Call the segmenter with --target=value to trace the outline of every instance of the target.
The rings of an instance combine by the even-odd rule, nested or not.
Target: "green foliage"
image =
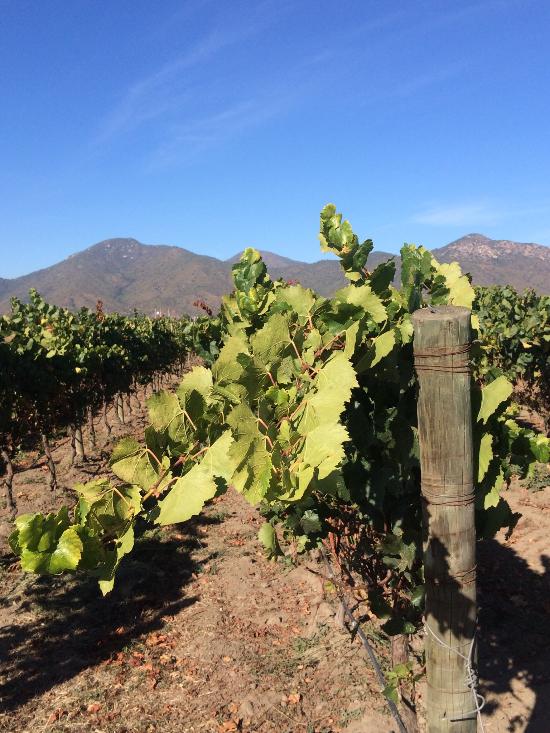
[[[419,621],[424,591],[421,558],[420,472],[417,439],[417,385],[413,366],[411,313],[417,308],[448,303],[471,307],[475,290],[456,265],[439,265],[425,248],[405,245],[401,252],[402,288],[393,288],[394,262],[385,263],[369,273],[366,262],[373,242],[361,242],[331,204],[321,214],[321,247],[339,256],[349,284],[328,300],[303,287],[270,280],[259,253],[249,248],[233,269],[235,291],[224,299],[221,317],[223,344],[210,370],[199,366],[184,377],[176,393],[160,393],[149,401],[150,424],[143,445],[127,438],[114,451],[110,466],[122,484],[80,489],[86,509],[76,509],[74,520],[48,538],[46,552],[55,553],[65,531],[71,526],[82,543],[81,560],[75,565],[77,548],[67,553],[68,570],[90,569],[102,579],[102,589],[109,590],[118,562],[131,547],[135,525],[178,523],[201,511],[204,504],[231,484],[267,518],[259,537],[270,557],[282,553],[280,540],[289,540],[297,553],[323,542],[337,542],[370,581],[370,609],[384,618],[387,634],[410,633]],[[488,535],[517,521],[500,494],[514,469],[527,474],[534,462],[547,455],[549,440],[519,426],[510,405],[511,385],[502,373],[485,380],[480,364],[474,392],[477,450],[477,510],[480,535]],[[36,520],[31,547],[18,527],[11,539],[16,552],[38,552],[44,520]],[[52,572],[50,558],[36,565],[40,572]],[[88,541],[97,548],[85,552]]]
[[[109,401],[118,393],[130,393],[140,384],[150,383],[154,374],[181,367],[186,354],[191,351],[200,352],[209,364],[217,352],[221,329],[221,319],[200,318],[195,320],[160,318],[152,319],[136,314],[132,317],[104,313],[99,303],[95,313],[84,308],[75,313],[47,303],[32,289],[27,304],[13,298],[11,313],[0,317],[0,357],[2,361],[0,376],[0,444],[13,452],[23,444],[30,448],[41,432],[47,434],[66,425],[81,425],[88,409],[96,410],[103,402]]]
[[[386,697],[397,705],[399,702],[399,688],[402,683],[413,683],[421,679],[421,675],[415,675],[413,671],[413,665],[411,661],[408,663],[400,663],[393,667],[390,671],[386,673],[386,685],[382,692]]]
[[[474,309],[478,321],[480,340],[477,362],[479,373],[489,379],[504,375],[514,384],[523,402],[538,410],[549,425],[550,411],[550,296],[540,296],[530,289],[521,294],[511,287],[494,286],[486,288],[477,288]]]
[[[276,532],[273,526],[268,521],[261,526],[258,535],[258,539],[264,547],[267,556],[270,560],[281,554],[281,551]]]

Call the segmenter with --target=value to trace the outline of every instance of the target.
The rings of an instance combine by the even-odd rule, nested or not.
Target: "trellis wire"
[[[432,630],[426,622],[425,627],[426,632],[432,636],[436,642],[449,651],[456,654],[466,662],[466,684],[471,691],[473,696],[475,709],[465,713],[463,717],[459,718],[451,718],[450,722],[457,722],[468,719],[472,715],[476,714],[480,725],[481,733],[485,733],[481,712],[485,705],[485,697],[478,693],[478,676],[473,663],[473,655],[475,646],[476,636],[475,632],[472,638],[467,656],[452,647],[443,640]]]
[[[361,627],[358,620],[354,616],[341,592],[337,589],[339,599],[345,614],[349,619],[351,623],[350,631],[357,634],[366,650],[373,668],[379,681],[383,689],[386,685],[386,681],[381,668],[368,639]],[[401,718],[395,703],[384,696],[387,706],[399,729],[400,733],[408,733],[408,732]],[[335,575],[325,552],[324,549],[321,549],[322,555],[330,577],[334,581],[336,580]]]

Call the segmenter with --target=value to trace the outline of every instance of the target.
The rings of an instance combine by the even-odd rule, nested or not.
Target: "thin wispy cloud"
[[[264,89],[254,97],[247,98],[232,105],[222,107],[210,115],[192,119],[171,129],[164,142],[151,152],[148,166],[151,170],[188,163],[202,152],[239,136],[259,125],[283,113],[293,105],[300,92],[296,87],[291,91],[278,88]]]
[[[425,89],[448,81],[462,74],[468,67],[467,62],[460,62],[415,76],[400,83],[388,91],[388,96],[407,97],[415,94]]]
[[[415,214],[411,218],[412,222],[432,226],[470,226],[480,224],[496,224],[501,218],[501,213],[487,204],[471,203],[466,204],[443,206],[439,206],[428,208]]]
[[[148,149],[141,149],[140,157],[149,169],[187,161],[203,150],[223,142],[286,111],[292,99],[296,105],[304,105],[332,81],[338,82],[345,74],[349,66],[364,64],[366,54],[373,57],[373,69],[383,54],[383,47],[404,33],[427,32],[464,14],[474,13],[484,6],[501,6],[505,0],[472,3],[456,11],[436,13],[426,22],[421,22],[414,10],[390,10],[342,32],[342,43],[334,39],[327,45],[314,40],[307,49],[303,44],[298,55],[287,55],[284,61],[284,88],[277,88],[282,80],[275,78],[279,72],[273,64],[263,76],[248,73],[246,46],[238,85],[234,65],[223,63],[232,56],[227,51],[238,51],[242,59],[244,42],[253,38],[252,49],[261,33],[281,20],[291,22],[295,6],[288,0],[263,0],[244,13],[229,13],[215,6],[211,0],[196,0],[184,8],[182,17],[188,18],[207,8],[209,12],[203,20],[202,37],[183,52],[135,81],[122,91],[118,101],[103,118],[92,147],[92,154],[97,156],[105,145],[114,145],[146,128],[149,138]],[[461,74],[469,65],[463,60],[435,69],[429,68],[408,78],[409,67],[404,68],[401,78],[374,77],[364,103],[357,102],[360,97],[355,89],[343,90],[360,106],[391,98],[405,98],[445,83]],[[302,98],[292,93],[301,84]],[[348,51],[342,56],[344,45]]]
[[[151,120],[164,117],[170,113],[185,112],[187,102],[196,96],[198,87],[204,88],[202,81],[211,65],[223,51],[240,44],[258,34],[280,17],[287,7],[286,1],[275,4],[273,0],[265,0],[254,7],[244,21],[241,17],[238,23],[228,23],[222,18],[215,20],[201,38],[182,53],[136,81],[121,93],[120,98],[111,111],[106,114],[100,125],[95,143],[102,144],[128,132]]]
[[[481,201],[483,202],[465,202],[461,203],[430,206],[420,210],[411,217],[412,222],[436,227],[457,226],[493,225],[512,219],[528,218],[548,213],[550,209],[550,202],[536,202],[527,206],[515,205],[509,202]]]
[[[167,63],[151,74],[137,81],[123,94],[121,99],[102,124],[98,136],[98,142],[104,142],[149,120],[161,116],[172,109],[179,108],[191,92],[191,81],[184,76],[185,72],[205,63],[223,49],[244,39],[253,29],[249,29],[238,32],[226,32],[215,30],[196,44],[185,54]]]

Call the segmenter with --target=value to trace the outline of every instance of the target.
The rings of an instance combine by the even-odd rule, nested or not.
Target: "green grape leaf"
[[[399,696],[397,688],[397,682],[392,682],[394,683],[390,683],[383,688],[382,693],[385,697],[396,705],[400,704],[399,703]]]
[[[493,451],[492,447],[493,441],[493,436],[489,433],[485,433],[482,437],[480,443],[478,466],[478,482],[481,482],[486,474],[492,459],[493,459]]]
[[[345,347],[343,353],[346,358],[351,359],[355,351],[357,340],[357,336],[359,331],[360,323],[357,319],[351,326],[346,329],[345,334]]]
[[[266,522],[261,527],[258,534],[258,538],[265,550],[267,557],[271,559],[276,557],[281,554],[282,554],[275,529],[271,524]]]
[[[475,296],[475,292],[467,276],[462,274],[460,266],[455,262],[448,264],[444,263],[440,264],[433,260],[437,272],[445,277],[445,284],[449,291],[448,300],[448,305],[462,306],[471,309]]]
[[[111,456],[110,463],[110,467],[114,474],[124,482],[140,486],[143,490],[147,491],[157,482],[159,477],[157,472],[160,467],[159,462],[155,460],[155,467],[151,464],[152,457],[140,445],[135,439],[128,437],[122,439],[115,447]]]
[[[148,414],[152,427],[158,431],[162,431],[175,424],[178,416],[182,415],[182,410],[177,395],[167,391],[163,391],[153,394],[147,401]]]
[[[290,337],[287,317],[280,313],[276,313],[267,320],[264,326],[253,335],[250,340],[252,351],[259,361],[268,366],[269,366],[276,360],[278,360],[290,342]]]
[[[49,571],[49,562],[51,557],[51,553],[34,551],[27,548],[23,548],[20,554],[22,571],[40,574],[47,574]]]
[[[191,371],[184,375],[181,381],[177,391],[178,396],[182,399],[192,392],[196,392],[201,395],[205,403],[208,402],[213,386],[212,371],[202,366],[196,366]]]
[[[189,471],[178,479],[164,498],[158,502],[159,512],[154,523],[162,525],[173,524],[185,521],[200,513],[206,502],[214,497],[220,489],[220,480],[227,481],[231,474],[231,465],[228,459],[229,450],[233,440],[230,431],[227,431],[210,446],[199,462],[194,465]]]
[[[538,434],[529,438],[530,450],[536,461],[540,463],[546,463],[550,462],[550,439],[542,434]]]
[[[414,328],[411,319],[410,314],[405,314],[401,322],[397,324],[397,329],[401,337],[401,344],[407,344],[411,342],[413,338],[414,332]]]
[[[371,289],[369,285],[364,284],[359,286],[351,285],[336,292],[334,298],[337,300],[362,308],[375,323],[381,323],[387,319],[387,311],[381,300]]]
[[[392,351],[395,345],[395,332],[393,331],[388,331],[378,336],[373,340],[374,356],[370,365],[371,368],[377,364]]]
[[[396,268],[396,264],[393,259],[380,264],[374,269],[369,278],[369,284],[373,292],[378,295],[385,293],[389,287],[395,276]]]
[[[316,302],[315,296],[312,290],[305,288],[298,284],[279,289],[276,295],[276,301],[288,304],[295,313],[302,318],[306,318],[313,310]]]
[[[339,466],[344,458],[344,452],[343,443],[350,439],[345,427],[340,424],[324,424],[314,428],[307,433],[301,458],[304,464],[318,469],[319,480],[325,478]]]
[[[390,330],[374,338],[365,355],[359,361],[356,368],[359,375],[376,365],[392,351],[396,343],[395,330]]]
[[[477,418],[478,422],[488,423],[486,422],[495,412],[501,403],[507,400],[511,395],[513,391],[513,386],[506,377],[502,375],[484,387],[481,392],[481,404]]]
[[[504,475],[501,468],[498,474],[493,485],[488,493],[484,497],[484,509],[488,509],[492,507],[496,507],[499,503],[500,499],[500,493],[502,489],[504,482]]]
[[[91,504],[101,498],[102,494],[110,489],[110,481],[106,478],[99,478],[86,483],[81,483],[77,484],[72,488],[84,499],[87,504]]]
[[[218,357],[212,368],[212,375],[215,383],[221,383],[222,386],[238,380],[242,374],[243,368],[237,360],[237,356],[242,353],[248,354],[248,345],[243,335],[236,335],[230,337],[222,348]]]
[[[82,556],[83,544],[78,534],[78,529],[75,525],[65,530],[59,539],[57,546],[51,555],[49,563],[49,573],[56,574],[66,570],[76,570]]]
[[[98,584],[103,595],[107,595],[114,587],[115,575],[117,569],[123,557],[131,552],[134,546],[134,529],[131,524],[125,533],[117,540],[115,552],[110,552],[106,561],[99,569],[98,574]]]
[[[301,435],[305,435],[319,425],[338,422],[339,418],[351,396],[352,389],[358,385],[354,370],[350,362],[342,352],[336,352],[322,366],[313,383],[313,394],[304,398],[304,405],[298,425],[298,431]]]
[[[308,509],[303,514],[300,521],[301,525],[303,529],[306,534],[311,534],[316,533],[321,531],[322,527],[319,517],[318,513],[314,510]]]
[[[260,431],[258,422],[247,405],[243,404],[234,408],[227,418],[227,422],[231,428],[234,441],[230,448],[229,454],[234,470],[231,482],[239,492],[243,493],[249,502],[253,504],[260,502],[265,495],[271,481],[272,465],[270,453],[266,450],[266,438]]]

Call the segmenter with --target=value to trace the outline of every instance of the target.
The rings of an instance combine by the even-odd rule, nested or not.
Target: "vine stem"
[[[277,387],[277,385],[270,371],[268,370],[266,373],[270,380],[272,384],[272,386]]]
[[[129,509],[132,509],[132,506],[120,491],[117,487],[113,486],[111,490],[115,493],[122,499]]]
[[[197,430],[196,426],[188,413],[185,409],[183,409],[183,413],[184,415],[189,421],[191,425],[195,431]]]
[[[153,487],[146,493],[142,499],[142,504],[149,498],[152,496],[158,497],[159,494],[158,487],[160,484],[160,482],[156,482],[158,483]],[[162,491],[165,491],[177,481],[181,477],[173,477],[166,485],[162,487]]]
[[[8,450],[5,448],[1,448],[0,454],[5,464],[6,470],[6,475],[4,481],[6,489],[6,497],[7,503],[10,513],[10,518],[13,518],[16,512],[17,508],[13,493],[13,483],[14,471],[12,462]]]

